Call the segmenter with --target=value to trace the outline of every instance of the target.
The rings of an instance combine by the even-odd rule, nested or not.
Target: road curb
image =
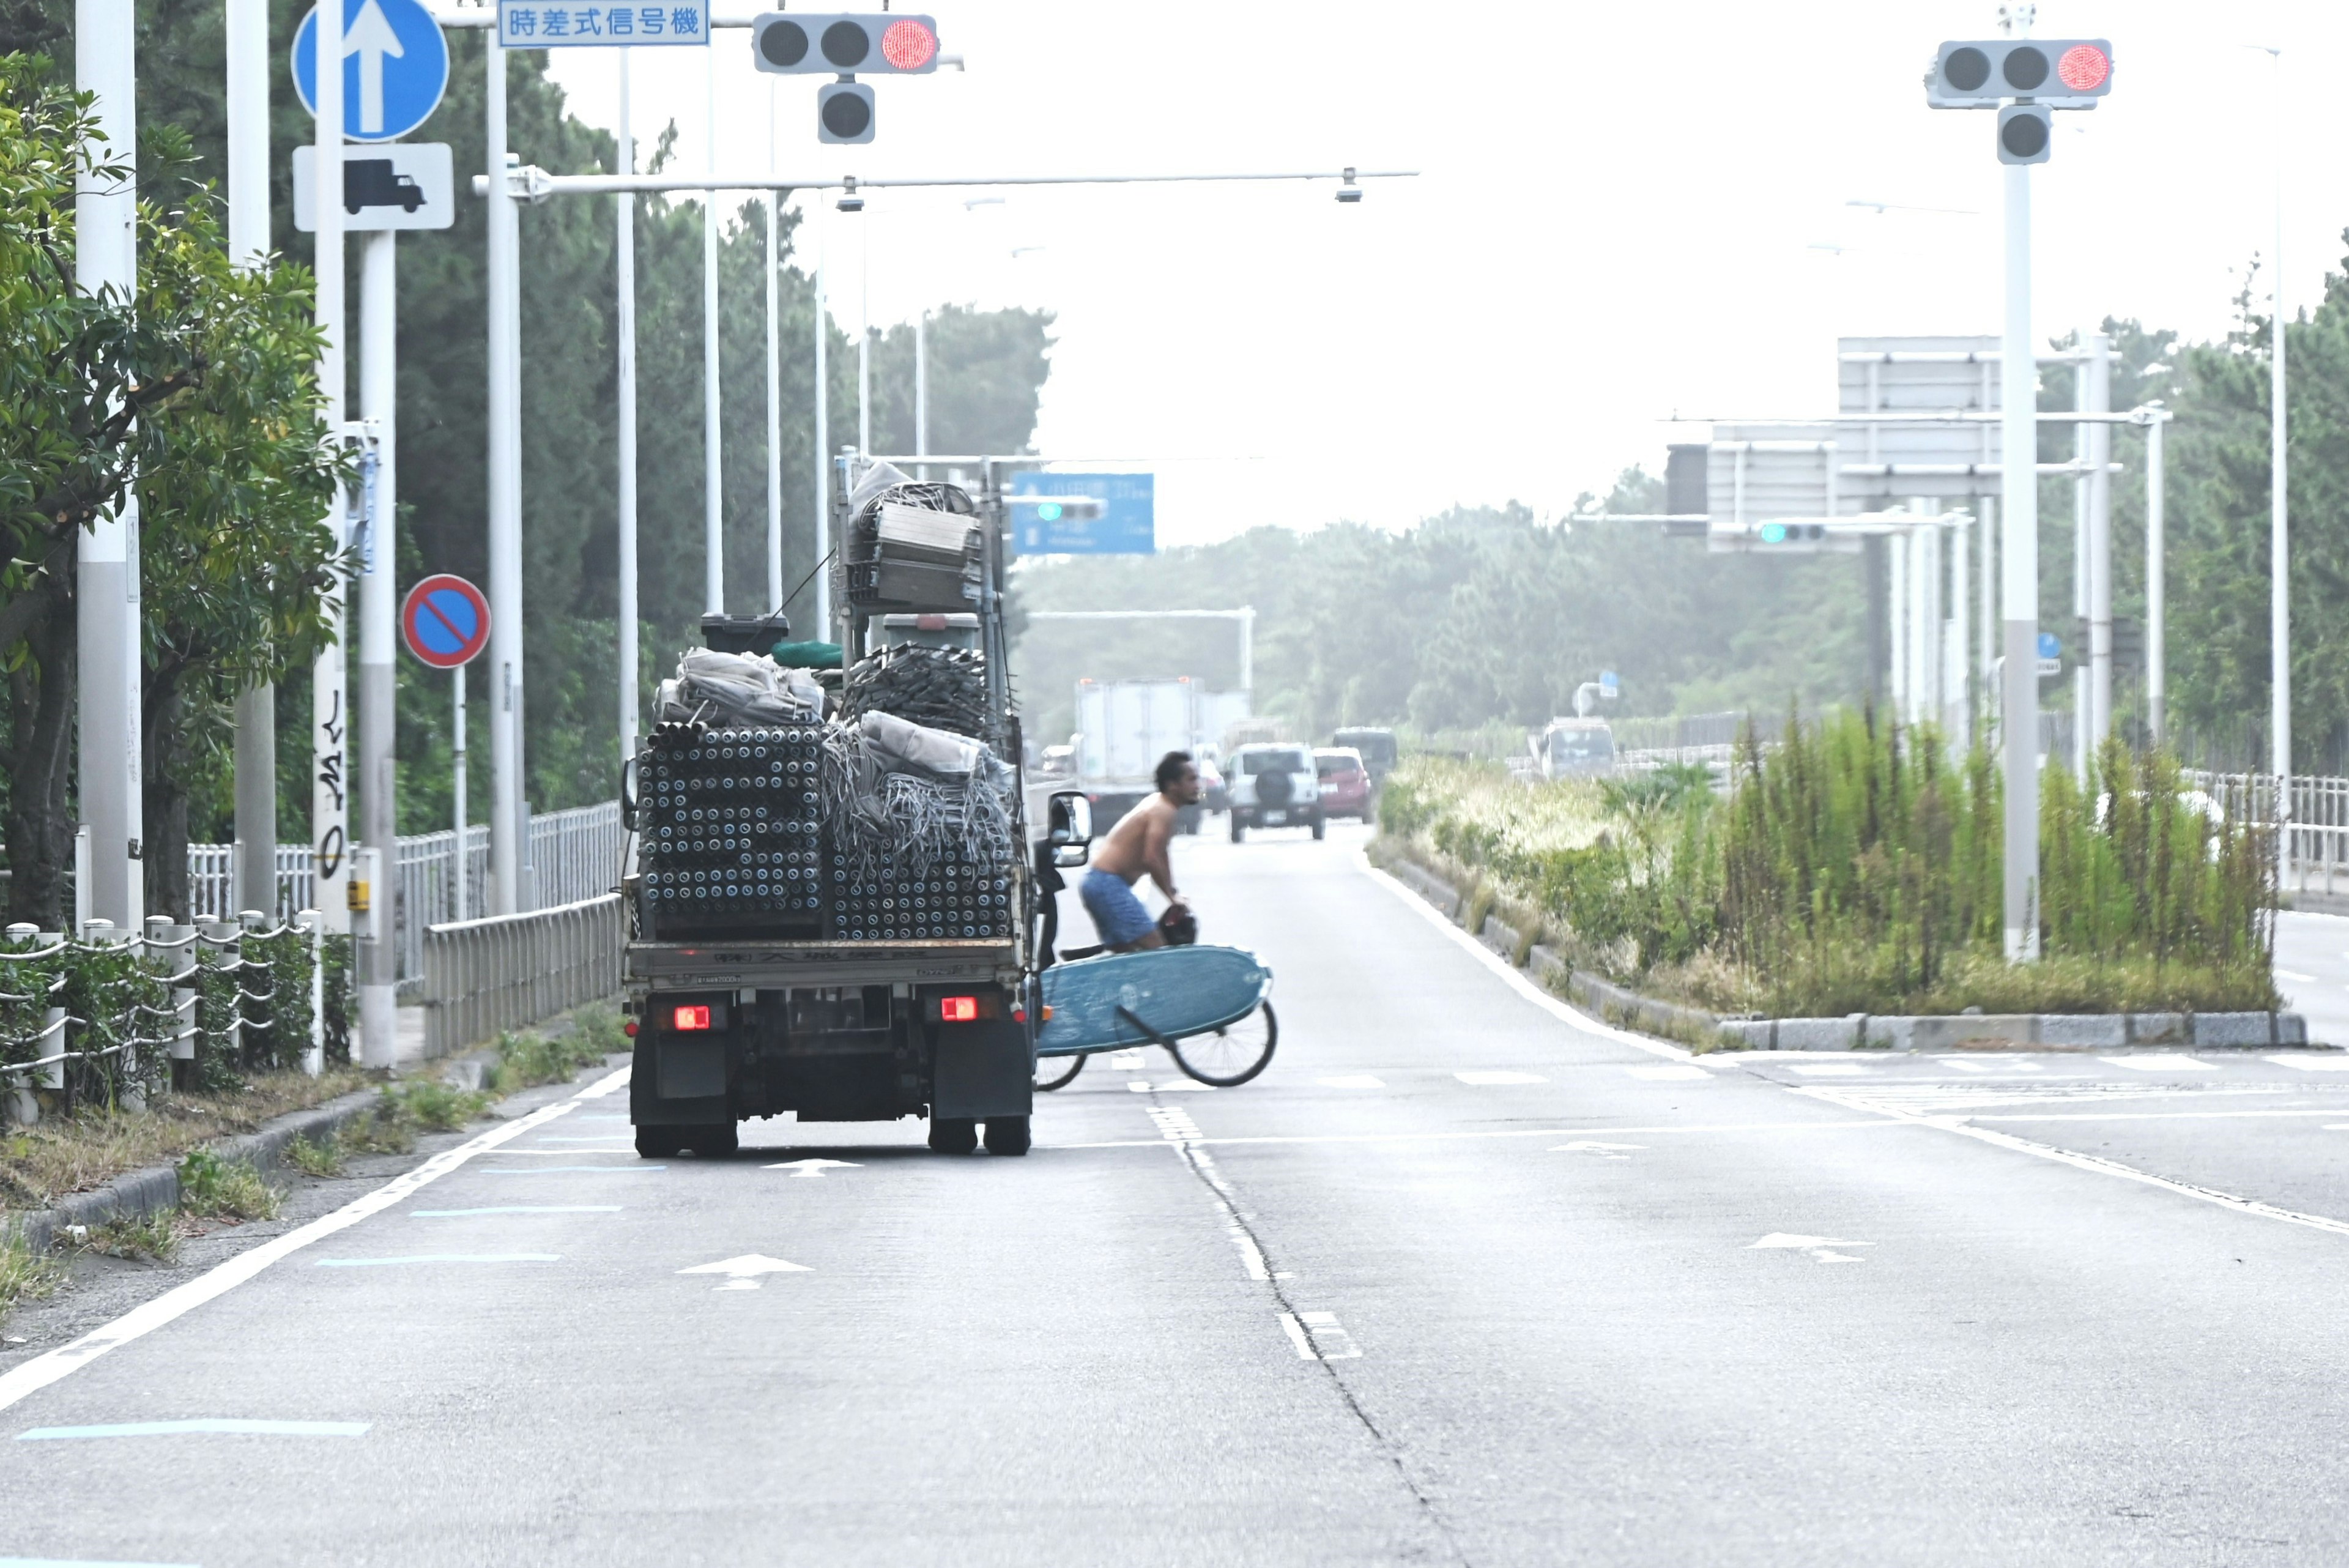
[[[1705,1011],[1642,995],[1572,966],[1552,950],[1533,942],[1522,969],[1610,1024],[1685,1044],[1739,1051],[2033,1052],[2137,1048],[2251,1049],[2306,1048],[2310,1044],[2305,1018],[2288,1012],[1910,1015],[1851,1014],[1834,1018],[1723,1018]],[[1460,920],[1464,896],[1450,883],[1400,854],[1380,867],[1454,921]],[[1523,935],[1488,914],[1477,940],[1514,963]]]

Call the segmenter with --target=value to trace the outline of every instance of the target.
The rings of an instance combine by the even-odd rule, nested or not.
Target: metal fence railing
[[[523,903],[532,909],[573,903],[608,892],[617,885],[626,835],[616,800],[531,817]],[[393,873],[393,924],[398,992],[410,999],[421,993],[425,932],[428,928],[457,919],[454,829],[399,837]],[[191,916],[197,920],[237,919],[233,845],[205,844],[190,846]],[[281,919],[313,903],[309,847],[305,843],[280,843],[276,847],[277,903],[273,912]],[[467,831],[464,914],[474,917],[486,909],[490,877],[490,833],[487,825],[470,825]]]
[[[2349,778],[2323,775],[2294,775],[2290,778],[2290,804],[2278,865],[2278,882],[2282,892],[2349,892]],[[2209,795],[2228,820],[2271,823],[2278,819],[2278,776],[2261,773],[2222,774],[2190,770],[2183,776],[2192,786]]]
[[[492,1039],[499,1031],[526,1025],[575,1006],[613,995],[619,990],[625,933],[621,897],[609,893],[528,913],[430,926],[424,934],[422,979],[427,1056],[439,1057]]]

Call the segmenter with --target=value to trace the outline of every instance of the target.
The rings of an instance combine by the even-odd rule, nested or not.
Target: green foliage
[[[67,1271],[52,1257],[29,1246],[19,1223],[12,1220],[0,1229],[0,1322],[21,1301],[38,1299],[50,1293],[66,1282]]]
[[[2262,917],[2272,902],[2271,844],[2257,825],[2230,821],[2184,786],[2174,759],[2108,743],[2085,787],[2058,767],[2044,774],[2041,877],[2043,963],[2013,967],[2003,961],[2000,775],[1982,750],[1952,767],[1940,739],[1843,710],[1816,723],[1789,722],[1781,741],[1766,748],[1748,731],[1723,801],[1699,770],[1601,784],[1513,782],[1498,766],[1412,758],[1390,779],[1381,808],[1384,834],[1418,844],[1538,908],[1584,963],[1720,1010],[1785,1016],[1905,1012],[2252,1009],[2275,1006]]]
[[[625,1046],[625,1037],[618,1033],[616,1016],[606,1008],[593,1011],[600,1023],[608,1022],[609,1027],[590,1028],[585,1013],[574,1028],[562,1033],[502,1032],[495,1044],[498,1058],[485,1084],[501,1095],[543,1084],[567,1082],[584,1067],[601,1063],[605,1056]]]
[[[120,1258],[146,1258],[163,1262],[171,1262],[177,1255],[181,1240],[175,1214],[160,1211],[132,1218],[117,1215],[92,1233],[88,1244],[92,1251]]]
[[[385,1087],[383,1094],[397,1108],[388,1115],[427,1131],[454,1131],[483,1114],[494,1096],[477,1091],[464,1090],[437,1079],[417,1079]]]
[[[285,1150],[287,1162],[307,1176],[321,1179],[337,1177],[345,1172],[343,1154],[336,1137],[330,1132],[315,1143],[305,1136],[294,1138]]]
[[[210,1148],[198,1148],[184,1156],[178,1168],[181,1211],[195,1218],[218,1218],[236,1220],[275,1218],[281,1207],[281,1197],[249,1161],[224,1159]]]

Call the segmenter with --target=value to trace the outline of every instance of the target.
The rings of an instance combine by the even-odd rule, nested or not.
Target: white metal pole
[[[396,535],[397,275],[395,231],[368,234],[363,246],[360,317],[360,386],[362,415],[378,428],[372,493],[365,496],[367,543],[359,559],[359,770],[357,775],[362,812],[359,840],[373,851],[376,885],[369,889],[368,937],[357,953],[363,1065],[389,1068],[396,1060],[397,951],[394,938],[397,891],[395,619]]]
[[[929,394],[926,356],[926,327],[927,310],[925,306],[917,313],[915,323],[914,350],[915,354],[915,452],[916,455],[926,455],[928,449],[928,407]]]
[[[2113,730],[2112,562],[2110,522],[2111,486],[2110,483],[2111,424],[2099,421],[2086,424],[2085,453],[2092,469],[2087,477],[2087,584],[2092,748],[2100,744]],[[2088,358],[2081,369],[2085,376],[2085,409],[2099,414],[2110,412],[2111,337],[2099,332],[2086,337]]]
[[[2001,732],[2004,751],[2003,848],[2003,931],[2005,954],[2013,961],[2033,961],[2039,955],[2038,863],[2038,779],[2036,373],[2032,327],[2031,192],[2028,165],[2009,165],[2005,171],[2005,304],[2002,366],[2002,535],[2000,553],[2003,621]]]
[[[2157,409],[2147,429],[2147,602],[2145,644],[2148,722],[2151,740],[2158,745],[2166,740],[2165,618],[2166,612],[2166,546],[2164,433],[2167,414]]]
[[[267,0],[227,0],[225,10],[227,221],[230,259],[242,268],[259,269],[271,251],[269,140],[270,84]],[[274,683],[260,683],[237,693],[233,715],[234,817],[240,863],[235,872],[238,909],[255,908],[275,916],[276,759]]]
[[[872,337],[869,292],[871,220],[858,225],[860,273],[860,327],[858,345],[858,457],[864,458],[871,452],[870,345]]]
[[[1947,549],[1950,578],[1946,615],[1942,623],[1943,652],[1940,699],[1945,740],[1953,752],[1961,752],[1969,739],[1970,715],[1966,699],[1970,681],[1968,565],[1970,521],[1961,518],[1952,523]]]
[[[1889,636],[1890,659],[1889,679],[1892,713],[1897,722],[1906,722],[1909,717],[1909,646],[1907,628],[1910,535],[1904,530],[1891,534],[1888,539],[1888,607],[1890,623]]]
[[[488,210],[489,413],[489,595],[492,609],[492,763],[490,913],[509,914],[525,909],[522,716],[523,667],[520,468],[519,254],[518,213],[508,185],[506,51],[487,40],[486,144],[490,175]]]
[[[127,490],[119,507],[79,533],[78,544],[78,762],[82,818],[91,844],[89,877],[77,896],[95,917],[133,932],[143,929],[140,628],[138,513],[135,496]],[[130,0],[77,0],[75,34],[78,88],[96,95],[91,112],[108,137],[108,155],[131,166],[136,140],[134,16]],[[76,285],[87,295],[109,289],[119,300],[136,300],[135,167],[119,182],[102,182],[85,171],[78,177],[76,209]]]
[[[1246,607],[1238,613],[1239,637],[1239,680],[1242,691],[1249,695],[1252,716],[1253,668],[1253,634],[1255,612],[1252,607]]]
[[[640,670],[637,535],[636,296],[634,238],[635,196],[623,192],[616,200],[616,339],[617,659],[617,732],[619,755],[623,765],[636,752],[639,709]],[[619,162],[632,174],[636,167],[631,106],[631,50],[619,49]]]
[[[1939,722],[1941,580],[1940,546],[1943,534],[1939,523],[1928,522],[1917,531],[1917,594],[1913,627],[1917,653],[1916,722]],[[1938,503],[1926,499],[1918,503],[1917,511],[1930,519]]]
[[[469,873],[468,832],[468,784],[466,713],[466,667],[460,664],[452,670],[452,826],[454,836],[453,866],[450,891],[451,919],[460,922],[469,919],[467,885]]]
[[[814,554],[815,638],[821,640],[835,640],[830,612],[830,573],[826,564],[829,553],[831,476],[832,463],[828,421],[828,225],[824,220],[823,201],[812,200],[805,211],[816,232],[813,317],[813,380]]]
[[[1978,659],[1973,702],[1977,736],[1986,741],[1994,730],[1999,639],[1997,556],[1998,502],[1994,496],[1975,497],[1975,508],[1980,524]]]
[[[719,300],[719,193],[712,190],[705,199],[703,244],[704,411],[705,614],[724,613]],[[714,48],[705,51],[708,146],[707,169],[714,176],[717,171],[716,57]]]
[[[2278,79],[2273,96],[2276,114],[2275,234],[2271,284],[2271,770],[2276,775],[2280,814],[2288,820],[2290,794],[2288,780],[2292,767],[2287,462],[2288,398],[2286,366],[2286,295],[2283,266],[2284,183],[2283,164],[2285,147],[2280,49],[2272,51]]]
[[[343,0],[319,0],[316,9],[315,253],[316,321],[325,337],[317,371],[329,429],[338,431],[346,419],[344,332],[346,262],[342,161],[344,114]],[[326,601],[331,636],[314,664],[311,732],[312,792],[310,832],[314,903],[329,932],[341,935],[349,931],[347,900],[350,864],[347,803],[350,716],[347,698],[346,586],[337,573]],[[338,487],[323,523],[337,547],[347,542],[347,498]]]
[[[783,609],[783,517],[781,400],[781,351],[779,287],[779,193],[771,188],[764,192],[764,279],[767,436],[767,598],[771,615]],[[778,96],[771,78],[768,153],[770,173],[776,168],[777,114]]]

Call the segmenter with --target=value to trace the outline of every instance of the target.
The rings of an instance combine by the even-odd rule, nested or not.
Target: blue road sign
[[[343,0],[345,135],[358,141],[388,141],[419,129],[439,106],[449,80],[450,58],[444,34],[431,14],[419,0]],[[292,53],[294,84],[300,102],[316,116],[317,13],[313,8],[298,26]]]
[[[2060,639],[2055,633],[2042,631],[2037,635],[2037,656],[2042,659],[2056,659],[2061,658],[2062,647]]]
[[[1010,493],[1014,496],[1071,497],[1101,503],[1097,515],[1086,515],[1095,509],[1078,505],[1060,506],[1050,502],[1010,508],[1016,549],[1022,554],[1154,554],[1154,475],[1150,473],[1107,474],[1023,472],[1015,478]]]

